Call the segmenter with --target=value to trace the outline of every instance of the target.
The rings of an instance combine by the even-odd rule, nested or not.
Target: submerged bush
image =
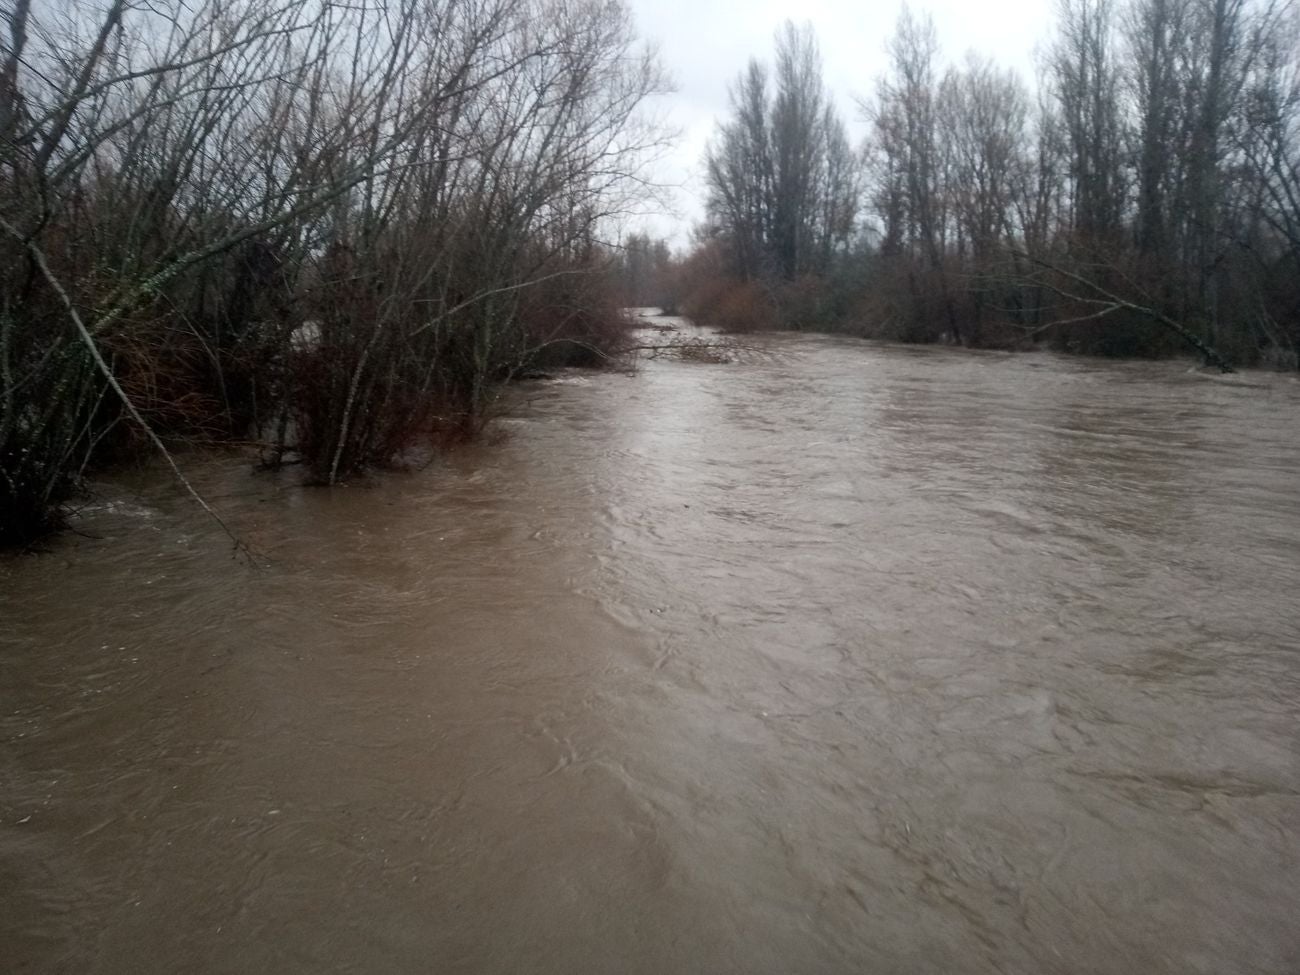
[[[54,525],[87,469],[172,443],[256,442],[272,465],[296,452],[314,479],[328,484],[366,466],[388,463],[409,447],[474,429],[499,382],[563,339],[586,351],[607,346],[616,322],[603,252],[592,242],[605,221],[630,207],[663,134],[640,115],[642,102],[664,84],[652,54],[637,45],[626,5],[575,0],[400,3],[390,0],[359,6],[167,0],[143,8],[112,0],[104,10],[21,0],[10,14],[11,47],[0,55],[0,542],[20,540]]]

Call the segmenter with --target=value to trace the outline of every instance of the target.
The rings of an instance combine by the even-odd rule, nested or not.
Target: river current
[[[839,338],[771,335],[733,364],[649,360],[634,375],[573,373],[516,387],[487,439],[410,473],[378,476],[327,492],[250,471],[245,457],[187,461],[197,486],[258,554],[258,567],[231,556],[228,541],[158,473],[113,479],[46,553],[0,559],[0,971],[95,973],[1061,973],[1297,973],[1300,954],[1300,382],[1277,374],[1209,378],[1187,366],[881,346]]]

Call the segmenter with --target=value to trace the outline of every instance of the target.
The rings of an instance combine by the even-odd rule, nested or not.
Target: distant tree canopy
[[[676,264],[668,243],[662,239],[654,239],[643,233],[632,233],[626,237],[616,252],[615,263],[619,293],[626,307],[658,307],[667,314],[676,314],[678,301],[676,291]]]
[[[857,105],[870,131],[859,153],[851,151],[824,87],[811,28],[786,27],[778,34],[775,75],[754,61],[732,88],[732,116],[721,125],[704,159],[710,201],[695,264],[711,263],[731,279],[730,291],[712,284],[686,299],[697,317],[717,317],[736,294],[766,307],[754,317],[787,324],[845,328],[896,339],[1006,345],[1044,337],[1068,348],[1112,354],[1158,354],[1193,345],[1228,360],[1295,366],[1300,339],[1300,15],[1294,5],[1258,0],[1058,0],[1056,33],[1042,56],[1036,96],[1015,74],[973,55],[958,65],[944,65],[932,19],[905,9],[887,46],[890,69]]]

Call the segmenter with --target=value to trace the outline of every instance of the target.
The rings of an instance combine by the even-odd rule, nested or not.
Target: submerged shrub
[[[610,347],[619,319],[604,295],[581,284],[605,262],[593,241],[606,218],[629,208],[664,130],[641,116],[644,99],[665,86],[654,56],[637,44],[626,4],[560,0],[538,5],[502,0],[332,5],[161,1],[147,6],[110,3],[106,10],[35,0],[14,6],[0,74],[0,543],[50,528],[90,467],[175,442],[259,442],[273,465],[296,451],[314,479],[329,483],[366,466],[390,462],[411,446],[475,428],[498,383],[560,338],[583,350]]]

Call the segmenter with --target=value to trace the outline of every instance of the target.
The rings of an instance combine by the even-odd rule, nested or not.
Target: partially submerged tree
[[[0,538],[22,537],[49,523],[85,468],[144,442],[158,449],[174,438],[266,440],[274,461],[295,449],[317,479],[330,483],[365,465],[385,462],[434,430],[473,424],[495,382],[570,327],[590,333],[596,318],[617,319],[615,305],[575,281],[603,279],[598,228],[637,205],[650,183],[646,167],[666,138],[642,107],[665,84],[652,53],[637,44],[625,5],[594,0],[386,0],[364,5],[226,0],[52,4],[15,0],[0,63]]]

